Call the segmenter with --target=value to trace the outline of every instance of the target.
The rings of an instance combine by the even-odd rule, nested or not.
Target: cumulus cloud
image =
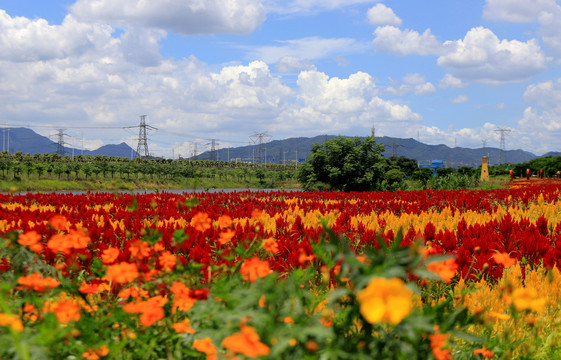
[[[439,55],[442,51],[442,45],[435,36],[431,32],[429,28],[422,34],[415,31],[406,29],[402,30],[397,27],[388,25],[376,28],[374,32],[375,38],[373,41],[379,51],[393,53],[400,55]]]
[[[522,81],[545,69],[548,60],[541,49],[537,40],[533,39],[523,42],[516,40],[501,40],[489,29],[482,27],[477,27],[470,30],[462,40],[444,42],[446,53],[438,58],[437,64],[451,71],[456,76],[466,79],[489,83],[498,83]]]
[[[396,15],[392,9],[387,7],[383,4],[380,3],[369,9],[367,13],[367,17],[371,25],[388,25],[401,26],[402,20]]]
[[[395,95],[403,96],[412,93],[419,96],[428,95],[432,94],[436,92],[436,88],[432,83],[428,82],[426,76],[416,73],[411,73],[404,76],[402,80],[403,84],[399,86],[390,86],[384,89],[384,93]]]
[[[303,60],[299,58],[291,56],[285,56],[280,58],[276,64],[276,69],[282,73],[286,73],[303,70],[311,70],[315,69],[314,64],[309,61]]]
[[[469,101],[469,98],[465,95],[460,95],[450,101],[455,104],[464,103]]]
[[[303,14],[314,13],[319,11],[332,10],[365,3],[371,3],[376,0],[265,0],[263,1],[268,13],[289,14],[301,13]]]
[[[537,20],[544,12],[550,12],[558,6],[555,0],[534,0],[530,1],[526,0],[486,0],[483,12],[483,17],[490,20],[500,20],[512,22],[529,22]]]
[[[249,52],[251,58],[262,60],[268,63],[276,63],[283,59],[296,58],[310,60],[315,60],[337,55],[351,53],[362,52],[366,50],[367,46],[354,39],[348,38],[330,38],[308,37],[306,38],[278,41],[279,46],[266,46],[255,48],[246,48]]]
[[[88,51],[102,50],[102,47],[111,46],[111,36],[112,30],[108,25],[92,24],[82,24],[70,15],[65,18],[61,25],[51,25],[44,19],[31,20],[23,17],[10,17],[4,10],[0,10],[0,59],[14,61],[43,61],[53,59],[60,59],[81,54]]]
[[[467,83],[466,85],[461,79],[457,78],[450,74],[446,74],[438,83],[438,87],[447,89],[448,88],[463,88],[467,87]]]
[[[217,0],[193,1],[178,0],[154,1],[120,0],[77,0],[70,8],[71,13],[80,21],[93,23],[104,22],[113,24],[132,25],[139,27],[157,28],[185,35],[225,33],[250,33],[265,20],[265,9],[260,0],[231,0],[227,1]]]

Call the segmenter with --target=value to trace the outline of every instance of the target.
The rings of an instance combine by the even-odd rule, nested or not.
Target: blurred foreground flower
[[[372,324],[384,321],[395,325],[408,316],[412,309],[413,305],[413,293],[400,278],[387,279],[378,277],[374,277],[365,288],[357,294],[357,299],[360,305],[359,311],[365,319]]]

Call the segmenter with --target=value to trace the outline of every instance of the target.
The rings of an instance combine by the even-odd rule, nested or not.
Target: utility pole
[[[512,130],[505,128],[501,128],[494,131],[500,133],[500,147],[501,151],[500,155],[499,164],[505,164],[507,161],[506,156],[505,135],[506,134],[507,134]]]
[[[266,153],[263,144],[269,141],[269,140],[273,137],[265,132],[261,133],[254,133],[253,135],[249,136],[253,143],[258,145],[257,150],[257,163],[262,164],[267,161],[266,160]]]

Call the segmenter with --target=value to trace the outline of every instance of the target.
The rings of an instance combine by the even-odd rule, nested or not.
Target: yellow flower
[[[532,288],[518,288],[513,291],[512,295],[513,303],[517,311],[529,310],[540,313],[544,311],[547,302],[545,297],[538,297],[538,292]]]
[[[365,288],[357,294],[357,299],[360,304],[359,310],[364,318],[370,323],[377,323],[383,321],[393,324],[397,324],[406,317],[411,312],[413,305],[413,293],[400,278],[387,279],[378,277],[374,277]]]

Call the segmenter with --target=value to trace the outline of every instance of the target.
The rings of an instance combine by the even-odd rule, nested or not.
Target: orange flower
[[[300,247],[300,251],[299,260],[298,258],[299,263],[303,265],[308,262],[312,261],[315,259],[315,255],[311,254],[312,255],[307,255],[305,250],[301,248]]]
[[[485,358],[492,358],[494,355],[494,353],[490,350],[484,348],[480,348],[473,351],[473,355],[480,354]]]
[[[41,240],[42,236],[37,233],[35,230],[27,232],[24,234],[20,234],[18,238],[18,242],[20,245],[27,246],[33,251],[37,253],[41,251],[43,249],[43,245],[38,242]]]
[[[221,215],[218,220],[218,224],[220,228],[227,228],[231,226],[233,222],[231,217],[227,215]]]
[[[0,327],[9,327],[13,330],[18,332],[22,332],[24,329],[22,321],[20,319],[17,315],[2,313],[0,313]]]
[[[513,291],[512,296],[512,301],[517,311],[521,311],[528,310],[540,313],[544,311],[547,304],[547,299],[539,295],[536,289],[530,288],[518,288]]]
[[[66,230],[68,226],[68,224],[67,220],[63,215],[57,214],[50,218],[49,221],[50,225],[57,230],[62,231],[62,230]]]
[[[140,320],[141,324],[145,326],[149,326],[153,324],[157,321],[163,319],[165,316],[164,310],[160,307],[155,306],[157,307],[149,307],[145,309],[146,310],[141,313]]]
[[[90,237],[81,229],[76,230],[74,229],[70,229],[67,236],[66,235],[66,239],[71,245],[72,243],[72,248],[77,249],[85,249],[90,241]]]
[[[365,288],[358,292],[357,299],[360,305],[359,310],[362,315],[368,322],[372,324],[384,321],[395,325],[402,321],[411,311],[413,307],[413,292],[405,285],[404,281],[398,278],[387,279],[379,277],[373,277]]]
[[[451,258],[443,261],[437,261],[427,264],[427,269],[431,272],[441,277],[446,283],[450,283],[451,280],[456,274],[458,266],[455,259]]]
[[[225,245],[225,244],[229,243],[234,236],[236,232],[234,230],[228,229],[223,231],[222,231],[218,240],[221,245]]]
[[[129,248],[132,257],[141,260],[150,256],[152,250],[151,245],[147,243],[139,240],[134,240],[136,241],[131,242]]]
[[[94,284],[82,283],[79,289],[80,292],[84,294],[93,294],[99,292],[99,289],[98,284]]]
[[[203,232],[211,228],[212,221],[209,217],[208,214],[199,212],[192,218],[190,223],[192,227],[193,227],[198,231]]]
[[[66,324],[71,321],[78,321],[80,318],[80,306],[72,300],[64,300],[57,303],[51,310],[55,314],[58,321],[62,323]]]
[[[60,252],[66,255],[70,254],[72,250],[73,246],[71,242],[70,242],[65,234],[60,233],[56,233],[51,237],[47,243],[47,247],[54,252]]]
[[[265,295],[261,295],[260,299],[259,297],[259,301],[258,303],[260,307],[265,307],[266,305],[266,297]]]
[[[428,335],[431,343],[431,347],[434,357],[438,360],[448,360],[453,358],[450,353],[450,349],[442,349],[446,344],[446,335],[438,332],[438,326],[435,326],[435,333]]]
[[[132,297],[136,299],[141,297],[146,299],[149,295],[149,293],[141,288],[136,287],[132,287],[121,290],[118,294],[118,297],[122,299],[127,299],[130,297]]]
[[[501,264],[502,265],[506,268],[510,268],[516,264],[516,259],[510,257],[508,253],[497,253],[492,255],[492,257],[497,264]]]
[[[173,329],[178,333],[183,333],[187,332],[188,333],[195,334],[195,330],[190,326],[190,320],[187,318],[182,321],[181,322],[172,324]]]
[[[54,288],[61,284],[56,279],[48,277],[44,278],[36,271],[28,276],[22,276],[18,279],[18,283],[24,288],[28,289],[32,289],[38,292],[44,292],[48,288]]]
[[[272,254],[279,252],[279,249],[278,244],[274,238],[270,238],[263,240],[263,241],[261,245],[264,250]]]
[[[166,251],[159,256],[159,260],[160,266],[165,270],[167,270],[172,271],[176,264],[176,256],[172,254],[171,253],[170,251]]]
[[[110,264],[114,262],[118,257],[120,254],[120,250],[116,248],[109,248],[107,249],[106,249],[102,252],[101,259],[104,264]]]
[[[207,360],[211,360],[216,359],[217,350],[216,346],[212,344],[212,339],[208,337],[201,339],[196,339],[193,343],[193,348],[198,351],[208,355]]]
[[[114,265],[108,266],[104,279],[108,281],[113,281],[119,283],[124,283],[131,282],[139,276],[137,265],[133,263],[122,262]]]
[[[256,257],[252,258],[244,261],[240,269],[240,273],[241,273],[246,281],[249,279],[249,281],[253,282],[259,278],[266,276],[272,272],[267,261],[263,261]]]
[[[225,338],[222,343],[225,349],[229,349],[237,353],[242,354],[248,357],[253,358],[260,356],[268,355],[270,352],[270,348],[261,342],[259,336],[254,328],[250,326],[242,324],[240,327],[241,332],[234,333],[234,334]]]
[[[106,345],[102,345],[99,349],[95,350],[90,349],[89,347],[88,351],[83,353],[82,356],[86,358],[86,359],[95,360],[100,359],[98,358],[106,356],[109,354],[109,350]]]

